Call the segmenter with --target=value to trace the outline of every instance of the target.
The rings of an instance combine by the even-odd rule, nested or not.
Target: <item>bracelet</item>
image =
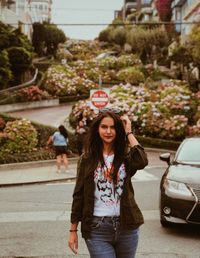
[[[77,232],[79,230],[75,229],[73,230],[69,230],[69,232]]]
[[[133,132],[131,131],[126,133],[126,137],[127,137],[131,134],[133,134]]]

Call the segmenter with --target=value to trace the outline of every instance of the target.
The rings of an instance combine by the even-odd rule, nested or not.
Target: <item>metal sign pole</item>
[[[102,78],[100,74],[99,76],[99,88],[103,87],[102,86]]]

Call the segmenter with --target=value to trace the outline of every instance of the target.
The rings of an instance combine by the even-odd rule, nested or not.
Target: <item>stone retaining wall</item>
[[[8,112],[24,110],[28,109],[39,108],[45,107],[58,106],[59,104],[59,99],[54,99],[50,100],[46,100],[30,102],[21,103],[17,103],[4,105],[0,105],[0,112]]]

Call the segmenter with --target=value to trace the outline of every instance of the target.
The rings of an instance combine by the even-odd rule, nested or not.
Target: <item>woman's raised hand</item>
[[[120,117],[123,123],[126,134],[129,132],[133,131],[132,130],[131,122],[128,116],[127,115],[123,115]]]

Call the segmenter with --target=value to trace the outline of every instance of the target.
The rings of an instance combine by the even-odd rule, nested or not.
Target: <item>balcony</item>
[[[131,1],[133,2],[129,2],[125,3],[125,10],[136,9],[137,9],[138,4],[137,1]]]
[[[174,2],[173,0],[172,6],[175,7],[180,7],[184,5],[187,1],[188,0],[175,0]]]

